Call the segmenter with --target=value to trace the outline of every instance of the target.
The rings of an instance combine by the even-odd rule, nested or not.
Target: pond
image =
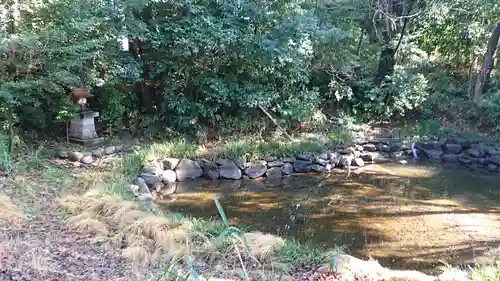
[[[212,197],[217,194],[231,223],[246,226],[251,230],[257,230],[328,246],[345,245],[349,253],[359,257],[371,257],[379,260],[382,264],[393,268],[421,270],[429,272],[444,262],[451,264],[493,263],[500,255],[500,175],[481,173],[462,168],[428,164],[390,163],[367,165],[360,174],[353,173],[347,180],[342,172],[333,173],[328,176],[294,175],[273,182],[259,181],[198,181],[179,183],[176,193],[172,194],[157,202],[163,209],[190,214],[199,217],[219,217]]]

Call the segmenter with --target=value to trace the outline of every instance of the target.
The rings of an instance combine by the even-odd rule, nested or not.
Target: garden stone
[[[383,143],[379,144],[378,149],[379,151],[386,152],[390,152],[390,147],[386,144],[381,144]]]
[[[92,156],[93,156],[97,158],[101,158],[104,154],[104,149],[102,148],[98,148],[93,150],[92,151]]]
[[[457,154],[461,152],[462,148],[459,144],[451,143],[445,143],[443,146],[446,153],[449,154]]]
[[[310,161],[296,160],[293,164],[293,168],[295,172],[300,173],[307,173],[311,172],[311,167],[312,161]]]
[[[443,154],[442,157],[444,161],[449,162],[458,162],[459,158],[460,155],[451,153],[446,153],[448,154]]]
[[[328,172],[330,172],[332,169],[332,165],[330,164],[328,164],[323,167],[325,167],[325,171]]]
[[[206,163],[203,168],[203,176],[207,179],[213,180],[221,178],[220,177],[219,167],[217,165],[209,163]]]
[[[319,165],[324,166],[330,163],[330,161],[329,160],[325,160],[319,157],[315,157],[313,161],[314,164],[318,164]]]
[[[353,155],[355,158],[359,158],[361,156],[361,152],[356,150],[357,151],[354,151]]]
[[[296,158],[294,157],[286,157],[282,159],[284,161],[282,162],[288,163],[292,163],[296,161]]]
[[[500,154],[494,154],[490,156],[486,159],[490,162],[496,165],[500,165]]]
[[[104,154],[109,155],[114,154],[116,151],[116,147],[114,146],[109,146],[104,149]]]
[[[155,184],[160,183],[161,183],[161,179],[160,176],[153,174],[146,173],[142,173],[141,172],[140,177],[144,179],[145,183],[150,187],[153,187]]]
[[[302,153],[299,153],[295,155],[296,159],[304,161],[311,161],[312,159],[312,155],[309,153],[305,153],[306,152]]]
[[[349,155],[354,154],[356,150],[354,148],[350,147],[343,149],[339,151],[340,154],[345,155]]]
[[[220,166],[219,167],[220,178],[227,179],[237,180],[242,178],[242,172],[240,168],[233,162],[232,161],[228,161],[227,163]]]
[[[369,144],[364,144],[363,146],[363,150],[367,152],[374,152],[378,150],[376,145],[372,143],[367,143]]]
[[[222,191],[231,192],[236,190],[240,188],[242,183],[242,181],[240,180],[233,180],[231,181],[221,181],[218,186],[218,188]]]
[[[163,169],[175,170],[180,161],[179,159],[173,158],[167,158],[163,160]]]
[[[141,177],[136,177],[133,181],[132,183],[135,185],[141,186],[142,185],[147,185],[145,180]]]
[[[266,176],[269,178],[280,178],[282,175],[282,171],[281,167],[273,167],[269,169],[268,169],[266,173]]]
[[[70,151],[72,152],[68,152],[68,158],[70,161],[74,161],[75,162],[80,161],[83,156],[83,154],[79,152],[75,151]]]
[[[152,174],[161,177],[163,170],[161,166],[157,163],[152,162],[147,164],[143,167],[141,172],[143,173]]]
[[[364,150],[364,147],[361,145],[355,145],[355,150],[361,152],[365,151]]]
[[[263,163],[261,162],[263,161],[260,161],[252,163],[245,169],[245,175],[246,175],[251,179],[253,179],[261,177],[266,173],[267,169],[267,165]]]
[[[67,159],[69,156],[67,151],[63,150],[59,150],[57,153],[57,157],[61,159]]]
[[[326,171],[325,167],[317,164],[314,164],[310,166],[311,171],[313,171],[319,173],[325,173]]]
[[[235,163],[234,162],[228,159],[222,158],[218,159],[217,159],[215,163],[220,166],[225,165],[227,165],[231,163]]]
[[[282,167],[284,164],[284,162],[280,160],[274,160],[276,161],[267,162],[267,167],[269,168],[278,167]]]
[[[272,162],[278,160],[278,158],[274,156],[269,156],[265,158],[265,161],[268,162]]]
[[[487,164],[487,162],[486,158],[478,158],[477,160],[478,164],[482,165],[483,166]]]
[[[84,164],[92,164],[93,160],[92,156],[88,155],[90,156],[85,156],[80,159],[80,163],[81,162]]]
[[[363,167],[365,164],[362,158],[355,158],[352,163],[352,164],[356,166]]]
[[[181,159],[175,169],[176,174],[177,176],[177,180],[180,181],[193,180],[199,178],[202,174],[202,170],[199,164],[195,161],[187,159]]]
[[[283,173],[283,174],[288,175],[294,174],[293,173],[293,171],[294,169],[292,164],[287,162],[288,163],[285,163],[281,169]]]
[[[171,183],[176,182],[177,176],[175,171],[169,169],[162,171],[162,175],[161,177],[162,181],[164,184],[168,184]]]

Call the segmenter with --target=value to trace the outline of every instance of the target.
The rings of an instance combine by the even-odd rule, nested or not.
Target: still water
[[[164,209],[189,214],[200,217],[219,217],[213,199],[214,193],[218,196],[231,223],[246,226],[251,230],[257,230],[328,246],[345,245],[351,254],[361,257],[374,257],[383,264],[394,268],[417,269],[429,271],[443,261],[452,264],[493,263],[500,255],[500,174],[487,174],[456,167],[452,168],[427,164],[411,164],[387,163],[367,166],[360,174],[353,173],[346,181],[342,172],[333,173],[329,176],[295,175],[271,182],[261,181],[196,181],[179,184],[176,193],[156,202]]]

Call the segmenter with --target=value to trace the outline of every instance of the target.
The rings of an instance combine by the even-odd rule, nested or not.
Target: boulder
[[[430,141],[426,142],[419,142],[415,143],[415,148],[420,151],[419,155],[422,154],[426,155],[430,160],[440,160],[443,153],[441,143],[440,143],[436,141]]]
[[[163,169],[159,163],[152,161],[144,165],[141,171],[143,173],[152,174],[161,177],[163,172]]]
[[[296,160],[293,164],[293,170],[298,173],[306,173],[311,172],[311,169],[312,161]]]
[[[321,173],[325,173],[327,172],[324,166],[316,164],[313,164],[310,166],[310,170],[314,172]]]
[[[353,155],[342,155],[339,162],[339,167],[346,167],[351,165],[353,161],[354,157]]]
[[[168,169],[162,172],[162,176],[161,177],[162,181],[164,184],[168,184],[176,182],[177,178],[176,172],[172,170]]]
[[[267,169],[266,173],[266,177],[269,178],[280,178],[282,175],[282,168],[280,167],[273,167],[268,169]]]
[[[355,158],[352,163],[352,164],[356,166],[363,167],[365,164],[363,159],[361,158]]]
[[[77,162],[80,161],[83,156],[84,155],[80,152],[74,151],[70,151],[72,152],[68,152],[68,159],[71,161]]]
[[[105,148],[104,149],[104,154],[107,155],[114,154],[116,151],[116,147],[114,146],[109,146]]]
[[[92,152],[91,152],[93,157],[99,158],[103,157],[104,153],[104,149],[102,148],[99,148],[92,150]]]
[[[120,145],[116,145],[115,148],[115,153],[119,153],[123,151],[124,149],[124,145],[122,144],[118,144]]]
[[[467,165],[469,165],[477,162],[477,160],[476,159],[471,157],[467,155],[461,154],[463,155],[460,155],[458,160],[459,160],[460,163]]]
[[[459,154],[461,152],[462,148],[459,144],[453,143],[446,143],[443,145],[444,151],[448,154]]]
[[[292,164],[287,162],[281,167],[281,169],[283,174],[285,175],[289,175],[293,174],[294,168]]]
[[[87,164],[91,164],[93,163],[93,159],[92,156],[88,155],[87,156],[83,156],[80,160],[81,163],[85,164],[89,165]]]
[[[223,164],[219,166],[219,170],[220,176],[223,179],[228,179],[237,180],[242,178],[242,172],[240,168],[233,162],[228,160],[228,161]]]
[[[330,161],[329,160],[323,159],[319,157],[315,157],[313,160],[313,163],[316,164],[323,166],[324,166],[330,163]]]
[[[360,155],[360,158],[364,160],[362,161],[373,162],[375,158],[375,157],[373,153],[369,152],[365,152]]]
[[[447,153],[442,155],[442,159],[446,162],[458,162],[460,156],[459,154]]]
[[[372,143],[367,143],[369,144],[364,144],[363,147],[363,151],[370,152],[374,152],[378,150],[376,145]]]
[[[162,182],[162,180],[160,176],[158,175],[146,173],[141,173],[140,175],[140,179],[141,177],[149,187],[152,187],[157,184]]]
[[[163,169],[170,170],[175,170],[180,161],[179,159],[175,158],[167,158],[163,160]]]
[[[498,165],[496,165],[492,163],[488,164],[487,167],[488,171],[495,171],[495,173],[498,169]]]
[[[180,181],[192,180],[197,179],[201,177],[203,172],[198,162],[188,159],[181,159],[175,169],[176,174],[177,176],[177,180]]]
[[[329,154],[329,159],[332,166],[333,167],[339,166],[338,165],[340,161],[341,155],[337,154],[339,153],[333,152]]]
[[[289,163],[293,163],[297,160],[296,159],[295,157],[286,157],[282,159],[284,161],[282,162]]]
[[[245,175],[246,175],[251,179],[253,179],[261,177],[266,173],[267,169],[267,162],[266,164],[259,162],[253,162],[255,163],[251,163],[245,170]]]
[[[467,150],[467,155],[472,157],[477,158],[484,157],[486,154],[484,150],[485,149],[477,148],[471,148]]]
[[[325,160],[329,162],[330,156],[328,152],[324,152],[317,156],[317,158],[322,159],[320,160]]]
[[[494,154],[490,156],[487,159],[487,161],[492,163],[496,165],[500,165],[500,154]]]
[[[203,168],[203,174],[204,178],[212,180],[215,180],[220,178],[220,173],[219,168],[217,165],[209,163],[206,163]]]
[[[282,167],[284,165],[284,161],[278,160],[274,160],[276,161],[268,161],[267,163],[267,167],[269,168],[278,167]]]
[[[67,151],[63,150],[59,150],[56,155],[57,155],[58,158],[63,159],[67,159],[69,156]]]
[[[354,147],[356,151],[364,152],[362,151],[364,151],[364,147],[361,145],[355,145],[355,147]]]
[[[313,157],[312,154],[304,152],[303,153],[299,153],[295,155],[296,159],[298,160],[307,161],[311,161]]]

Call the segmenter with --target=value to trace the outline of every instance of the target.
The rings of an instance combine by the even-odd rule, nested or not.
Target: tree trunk
[[[395,59],[395,55],[396,51],[395,48],[387,47],[385,47],[381,52],[377,71],[375,79],[375,85],[379,86],[382,82],[386,76],[391,76],[394,72],[395,63],[396,63]]]
[[[490,38],[488,42],[487,49],[484,55],[482,67],[478,74],[476,81],[473,97],[474,101],[478,101],[483,94],[484,86],[490,75],[493,67],[493,61],[494,55],[496,51],[500,36],[500,20],[494,29]]]

